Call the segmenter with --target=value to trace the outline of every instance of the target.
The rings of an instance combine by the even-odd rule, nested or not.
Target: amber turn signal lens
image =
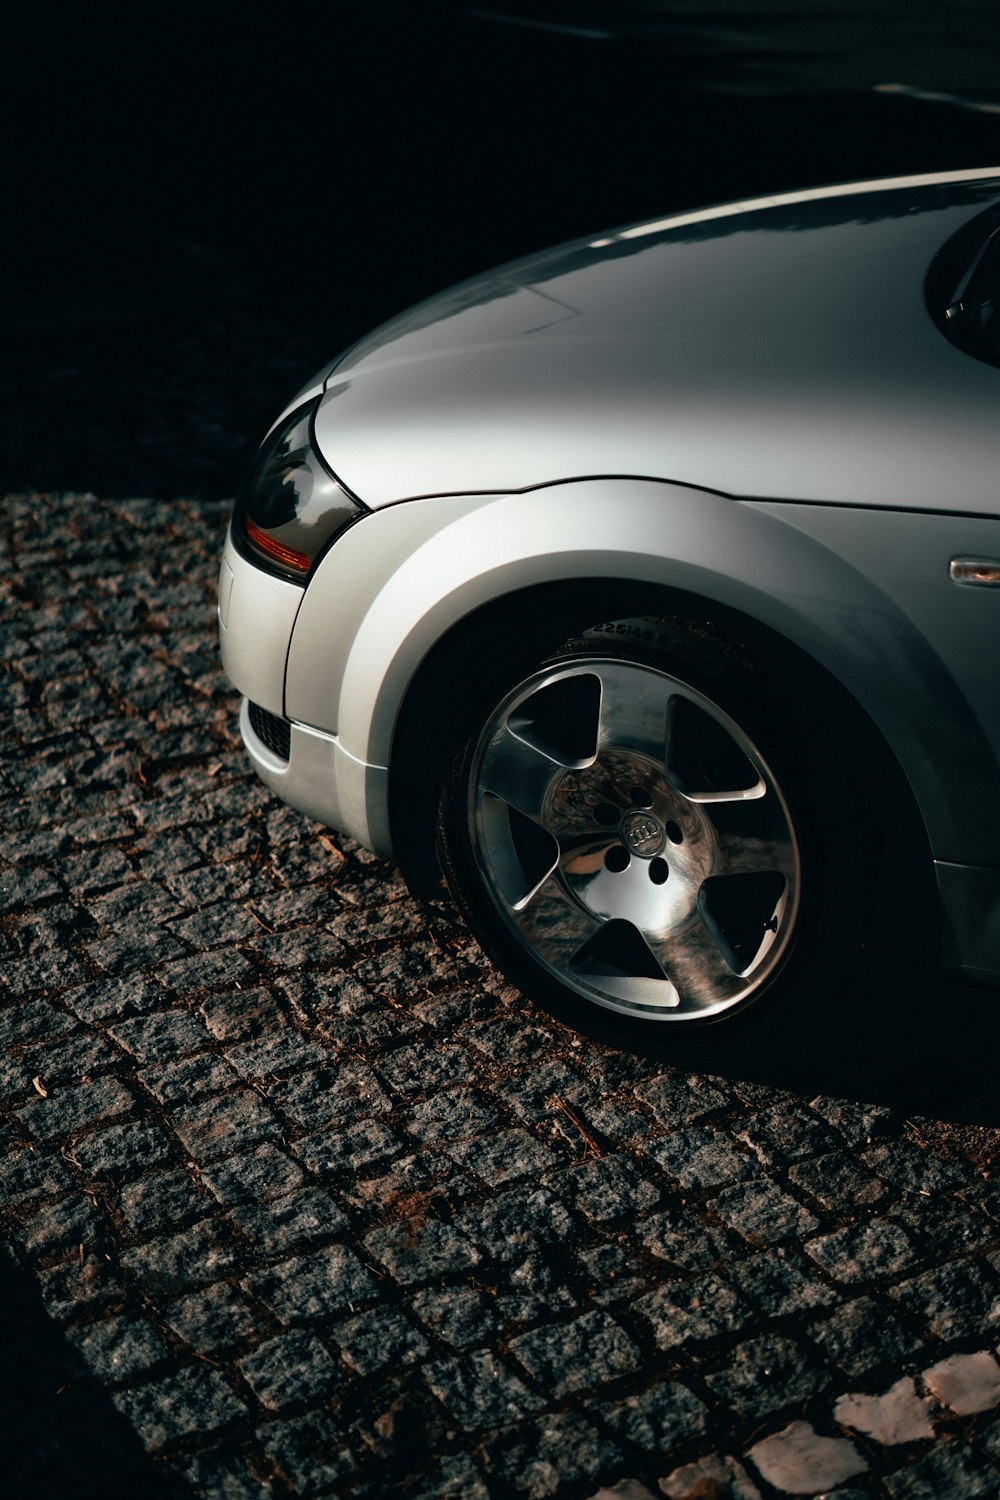
[[[276,562],[287,568],[306,574],[311,566],[310,560],[306,555],[286,546],[262,529],[247,516],[245,523],[247,537],[253,546]]]

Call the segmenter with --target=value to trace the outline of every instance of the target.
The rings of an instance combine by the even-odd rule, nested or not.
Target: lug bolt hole
[[[654,884],[661,885],[665,883],[669,874],[669,869],[666,861],[659,857],[650,860],[649,869],[649,877]]]
[[[653,798],[647,790],[637,786],[630,787],[629,795],[631,800],[634,805],[647,808],[653,806]]]
[[[627,850],[621,845],[613,845],[606,853],[604,862],[607,869],[613,873],[621,873],[628,868],[630,861],[630,856]]]
[[[617,825],[619,820],[619,810],[608,803],[603,802],[596,805],[593,810],[594,819],[604,827],[613,827]]]
[[[671,842],[675,844],[680,844],[683,840],[683,834],[681,829],[675,821],[672,820],[667,822],[665,829],[667,835]]]

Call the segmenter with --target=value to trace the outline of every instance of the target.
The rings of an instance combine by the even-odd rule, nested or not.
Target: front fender
[[[953,675],[892,585],[884,549],[848,561],[839,549],[839,532],[878,512],[740,501],[661,481],[613,477],[574,481],[520,493],[438,497],[384,507],[349,529],[320,562],[305,591],[289,647],[284,707],[289,718],[337,735],[346,752],[371,766],[386,767],[399,706],[420,663],[436,643],[471,613],[491,601],[546,582],[608,578],[679,589],[736,610],[794,642],[841,682],[881,729],[915,792],[936,858],[985,863],[993,861],[1000,829],[994,750]],[[967,528],[997,523],[897,512],[892,519],[914,539],[906,554],[907,569],[937,566],[943,522],[959,550],[975,550]],[[806,513],[823,512],[829,536],[811,534]]]

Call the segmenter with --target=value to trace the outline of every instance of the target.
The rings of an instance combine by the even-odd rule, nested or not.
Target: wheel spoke
[[[678,991],[683,1011],[696,1011],[718,1003],[719,999],[740,989],[740,982],[725,957],[717,941],[699,912],[695,912],[692,919],[682,931],[676,932],[663,939],[647,938],[648,943],[657,960]]]
[[[562,768],[558,763],[542,751],[511,732],[505,723],[498,728],[484,755],[479,781],[481,790],[492,794],[530,818],[540,822],[545,798],[552,781]]]
[[[667,709],[668,697],[663,680],[657,673],[642,671],[626,663],[608,662],[601,667],[600,744],[604,747],[621,747],[647,755],[659,762],[663,762],[667,738]]]

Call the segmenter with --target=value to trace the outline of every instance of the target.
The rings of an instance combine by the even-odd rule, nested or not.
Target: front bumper
[[[246,750],[259,777],[271,790],[302,813],[355,838],[366,847],[387,858],[393,855],[388,825],[371,827],[371,812],[387,806],[387,768],[370,765],[350,755],[337,736],[288,720],[288,758],[283,758],[265,743],[251,722],[249,700],[244,697],[240,715],[240,731]]]
[[[285,719],[285,675],[292,632],[305,591],[301,586],[279,579],[255,566],[236,551],[230,533],[227,537],[220,573],[218,618],[222,663],[228,678],[243,696],[240,717],[241,736],[258,776],[272,791],[300,811],[351,837],[382,856],[392,856],[387,813],[387,768],[361,761],[346,750],[335,732]],[[279,722],[282,732],[278,739],[268,733],[269,745],[253,727],[250,717],[250,703]],[[287,757],[275,751],[287,742]]]

